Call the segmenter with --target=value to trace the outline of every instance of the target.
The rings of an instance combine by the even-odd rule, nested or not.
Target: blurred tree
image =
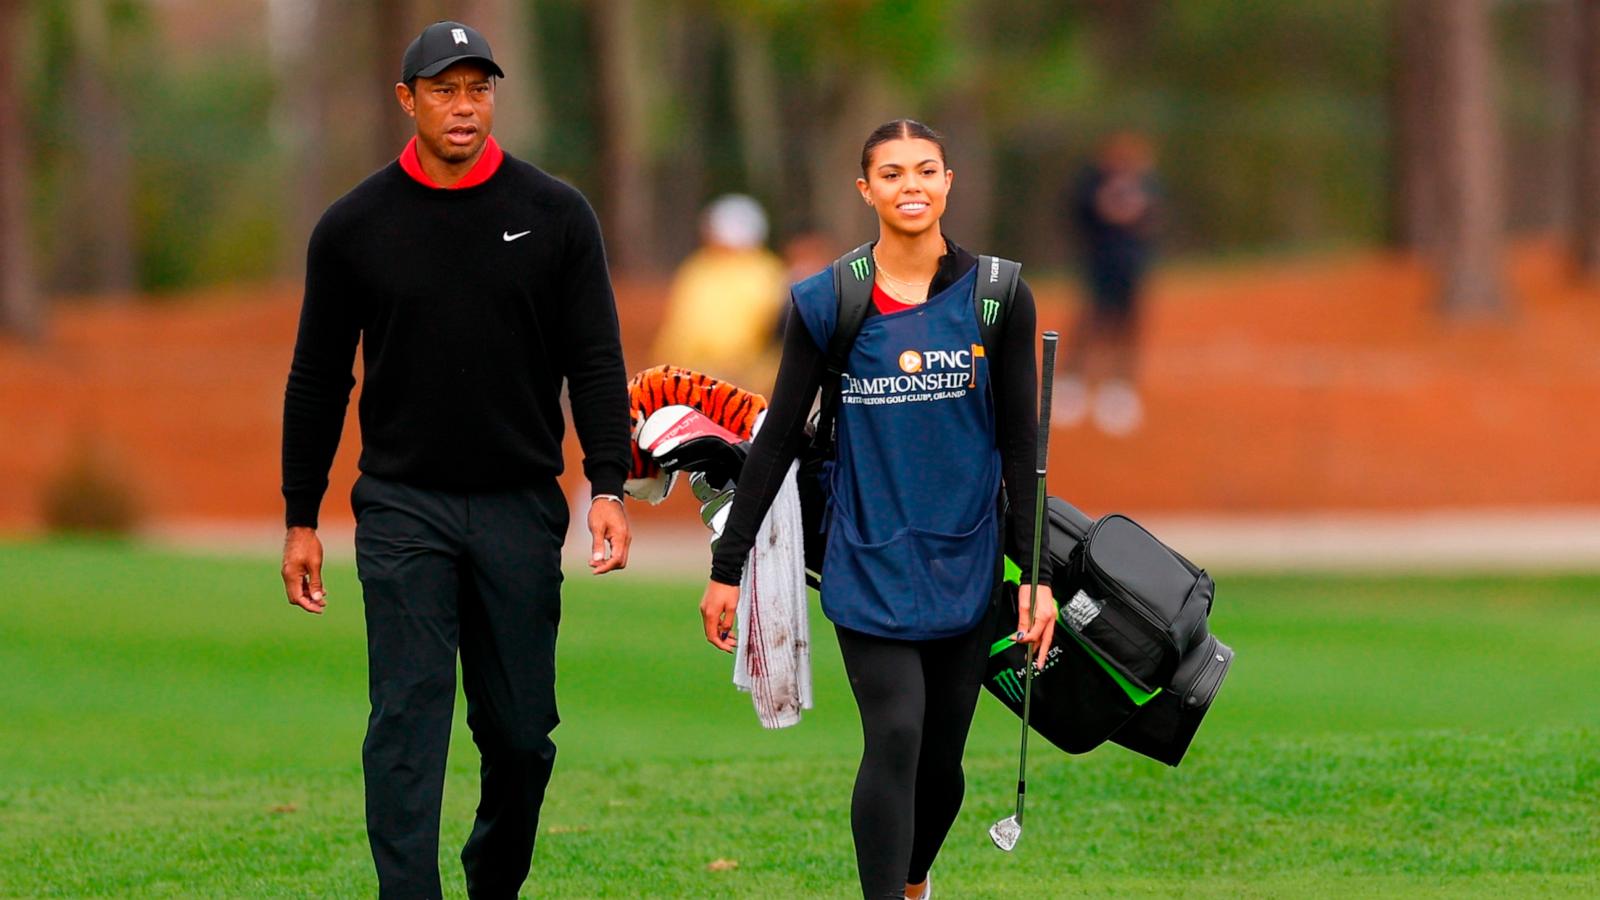
[[[329,49],[325,42],[324,3],[314,0],[268,0],[269,49],[278,86],[272,124],[278,144],[284,149],[287,179],[293,190],[293,200],[285,206],[284,270],[299,273],[303,266],[307,239],[329,200],[328,130],[327,87],[321,83],[322,60]]]
[[[1427,20],[1438,52],[1439,128],[1436,149],[1439,168],[1439,242],[1436,250],[1443,290],[1438,303],[1446,314],[1459,317],[1500,313],[1507,307],[1503,273],[1504,225],[1503,162],[1495,100],[1495,66],[1488,0],[1456,0],[1435,5]],[[1432,0],[1406,0],[1426,4]]]
[[[1390,210],[1389,237],[1398,249],[1433,252],[1439,239],[1441,190],[1436,154],[1438,131],[1441,125],[1438,71],[1440,64],[1434,19],[1436,5],[1430,0],[1403,0],[1392,5],[1390,98],[1388,106],[1390,130]]]
[[[1240,3],[1235,0],[1189,0],[1155,5],[1147,23],[1109,46],[1121,48],[1121,56],[1110,55],[1100,22],[1081,39],[1091,48],[1072,126],[1060,134],[1082,156],[1100,133],[1127,126],[1149,133],[1161,151],[1161,180],[1169,200],[1162,244],[1172,252],[1257,252],[1379,238],[1384,220],[1385,92],[1387,70],[1384,52],[1388,6],[1368,0],[1323,0],[1317,3]]]
[[[785,157],[781,97],[770,23],[757,16],[733,17],[730,30],[733,91],[741,158],[751,193],[764,201],[770,207],[791,197],[792,183]]]
[[[575,0],[546,0],[538,6],[538,30],[533,33],[532,54],[540,66],[540,102],[546,112],[541,135],[540,156],[533,162],[581,187],[600,208],[608,242],[612,238],[594,163],[599,156],[599,125],[595,119],[595,101],[593,30],[588,25],[588,11]]]
[[[396,155],[415,133],[413,124],[400,107],[394,96],[393,87],[399,80],[404,50],[424,26],[437,18],[417,0],[370,0],[366,5],[366,24],[373,36],[373,51],[370,55],[367,79],[373,88],[386,87],[379,98],[377,91],[372,92],[376,106],[371,112],[378,125],[377,131],[381,144],[393,148]]]
[[[1579,68],[1579,89],[1577,93],[1577,120],[1573,146],[1575,202],[1571,240],[1573,257],[1580,272],[1588,278],[1600,278],[1600,0],[1579,0],[1579,15],[1575,40],[1579,48],[1576,57]]]
[[[146,24],[142,4],[123,0],[76,0],[56,6],[56,15],[62,16],[71,49],[67,78],[68,101],[64,110],[78,155],[72,164],[77,172],[65,185],[69,207],[60,224],[71,250],[58,255],[54,282],[65,289],[97,292],[120,298],[129,297],[139,283],[134,200],[135,177],[129,118],[131,98],[121,95],[130,73],[124,59],[141,45]]]
[[[317,88],[325,93],[320,111],[327,117],[318,124],[330,137],[323,147],[330,180],[324,184],[324,206],[399,154],[401,147],[395,143],[398,136],[411,134],[399,124],[407,121],[394,96],[403,49],[421,28],[405,29],[403,23],[417,14],[408,0],[315,0],[318,33],[308,42],[318,55],[306,71],[314,76]],[[396,18],[401,24],[399,29],[380,25]]]
[[[929,116],[946,137],[950,168],[957,170],[956,196],[947,213],[946,233],[977,251],[1016,256],[1015,248],[1003,251],[994,244],[993,221],[995,190],[995,131],[989,110],[991,86],[984,61],[991,55],[993,20],[1000,11],[996,4],[982,0],[968,0],[953,7],[947,20],[947,57],[943,89],[929,102]]]
[[[873,237],[874,222],[857,195],[852,181],[859,175],[860,147],[872,129],[890,119],[912,116],[940,129],[936,101],[953,83],[955,20],[965,0],[925,0],[921,2],[867,3],[837,0],[807,4],[786,0],[765,0],[747,5],[750,15],[765,16],[773,32],[785,36],[777,63],[789,96],[784,139],[792,151],[791,172],[804,173],[803,191],[806,205],[794,207],[806,226],[830,235],[843,246]],[[960,239],[974,245],[984,244],[987,235],[962,234]]]
[[[647,148],[653,170],[649,180],[654,192],[651,212],[655,224],[654,265],[677,261],[699,245],[697,223],[704,201],[713,194],[745,182],[736,172],[743,131],[725,98],[729,95],[729,51],[725,39],[725,29],[687,2],[660,3],[651,32],[657,36],[654,64],[659,82],[672,85],[671,91],[656,90],[652,95]]]
[[[24,140],[28,132],[24,124],[22,96],[16,69],[23,56],[20,50],[29,31],[24,25],[26,12],[24,0],[0,0],[0,331],[33,341],[41,335],[43,315],[41,298],[34,282],[31,231],[27,217],[28,155]]]
[[[947,227],[962,242],[1027,259],[1032,269],[1060,255],[1052,200],[1102,133],[1132,126],[1162,147],[1162,180],[1171,214],[1162,244],[1174,253],[1256,252],[1382,240],[1386,220],[1403,245],[1429,245],[1453,221],[1458,245],[1486,207],[1507,207],[1509,227],[1549,227],[1595,191],[1570,189],[1595,138],[1573,142],[1546,83],[1554,78],[1545,28],[1573,43],[1540,1],[1328,0],[1314,4],[1239,3],[1235,0],[1089,0],[1073,4],[1004,4],[994,0],[132,0],[9,1],[32,14],[31,64],[21,71],[36,267],[52,287],[98,281],[81,250],[122,227],[98,203],[132,185],[134,268],[146,290],[265,275],[281,251],[284,270],[299,269],[308,229],[328,203],[395,154],[411,130],[391,97],[401,49],[426,22],[445,17],[467,19],[491,37],[509,77],[498,88],[497,135],[508,148],[584,188],[600,210],[618,267],[662,268],[694,242],[688,223],[712,193],[744,189],[766,201],[779,239],[802,228],[830,232],[841,247],[871,236],[872,219],[853,192],[859,147],[867,131],[888,118],[913,115],[945,131],[959,187]],[[1483,152],[1451,136],[1451,109],[1444,19],[1493,7],[1507,95],[1504,150],[1491,138],[1489,157],[1512,156],[1515,182],[1490,174],[1488,186],[1517,203],[1446,201],[1439,189],[1477,183],[1446,172],[1485,169]],[[269,27],[226,44],[229,27],[264,9]],[[93,252],[93,262],[126,273],[126,254]],[[138,103],[115,102],[136,63]],[[1577,94],[1576,64],[1562,89]],[[1559,0],[1591,11],[1596,0]]]
[[[589,19],[596,55],[596,98],[601,137],[599,171],[603,173],[601,200],[609,229],[608,254],[620,269],[644,269],[661,263],[656,250],[649,144],[647,127],[651,119],[651,75],[646,62],[641,5],[635,0],[592,0]]]
[[[1494,18],[1501,76],[1497,93],[1502,109],[1506,148],[1506,225],[1508,233],[1566,234],[1570,232],[1574,206],[1573,177],[1575,173],[1572,134],[1575,126],[1579,68],[1577,32],[1579,0],[1541,0],[1531,3],[1496,3]]]

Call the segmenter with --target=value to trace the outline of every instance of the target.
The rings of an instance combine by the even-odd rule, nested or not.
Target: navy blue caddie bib
[[[915,308],[867,317],[856,337],[842,379],[821,594],[824,613],[838,625],[877,636],[924,641],[965,633],[983,620],[995,581],[999,544],[997,509],[1001,472],[989,371],[973,304],[976,268]],[[793,301],[812,339],[826,351],[839,309],[829,270],[794,285]]]

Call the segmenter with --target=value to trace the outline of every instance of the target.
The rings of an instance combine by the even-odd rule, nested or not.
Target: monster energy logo
[[[1000,304],[1000,300],[993,298],[982,298],[983,321],[985,325],[993,325],[999,312]]]
[[[1022,681],[1016,670],[1008,668],[998,673],[995,677],[997,685],[1005,696],[1014,702],[1022,702],[1024,698]]]
[[[870,264],[867,258],[863,257],[858,257],[850,262],[850,268],[857,281],[866,281],[870,273]]]

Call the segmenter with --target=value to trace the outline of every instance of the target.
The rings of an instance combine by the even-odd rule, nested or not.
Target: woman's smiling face
[[[877,145],[873,150],[866,177],[857,179],[857,186],[863,197],[877,212],[883,226],[907,235],[917,235],[936,224],[943,215],[954,172],[946,167],[940,147],[934,142],[921,138],[899,138]]]

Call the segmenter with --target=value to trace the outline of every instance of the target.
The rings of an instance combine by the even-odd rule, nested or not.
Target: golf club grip
[[[1036,466],[1036,474],[1043,475],[1046,471],[1054,373],[1058,338],[1058,333],[1052,329],[1043,333],[1043,347],[1040,374],[1040,407],[1038,417],[1038,432]]]

